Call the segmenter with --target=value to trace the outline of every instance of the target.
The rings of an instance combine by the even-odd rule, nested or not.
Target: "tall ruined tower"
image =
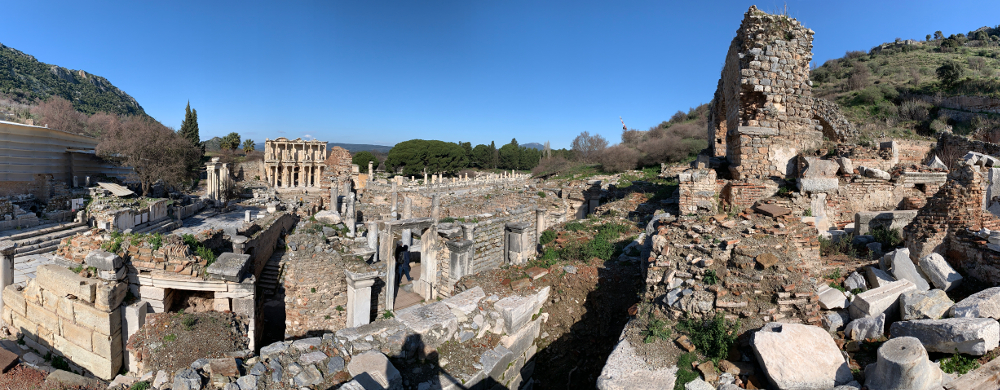
[[[724,157],[729,161],[731,173],[735,179],[744,179],[777,177],[782,178],[794,173],[794,157],[803,150],[818,147],[823,140],[823,133],[812,120],[813,115],[809,67],[812,57],[812,43],[814,32],[788,16],[767,14],[752,6],[747,12],[730,46],[710,111],[708,127],[709,150],[713,157]]]

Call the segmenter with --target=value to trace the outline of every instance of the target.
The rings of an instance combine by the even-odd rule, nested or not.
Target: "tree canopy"
[[[186,139],[187,139],[194,145],[200,145],[201,141],[200,139],[199,128],[197,120],[197,111],[191,109],[190,102],[188,102],[185,111],[185,117],[180,127],[179,134]]]
[[[352,159],[352,164],[357,164],[361,171],[362,172],[366,172],[368,169],[368,162],[371,161],[374,170],[380,163],[379,159],[370,151],[362,151],[355,154]],[[370,174],[373,172],[367,172]]]
[[[166,185],[175,186],[192,179],[191,165],[200,159],[201,153],[199,149],[183,137],[151,118],[143,116],[133,116],[123,119],[118,126],[110,126],[102,135],[96,150],[98,155],[122,166],[132,168],[130,176],[141,183],[143,195],[147,195],[153,183],[162,180]]]
[[[223,150],[235,150],[239,148],[241,143],[241,138],[239,134],[235,132],[232,132],[222,138],[220,145]]]
[[[385,162],[387,168],[397,171],[402,169],[402,175],[414,175],[423,174],[425,167],[428,173],[442,173],[453,174],[468,166],[468,159],[463,148],[456,143],[433,140],[426,140],[414,139],[397,144],[390,151]]]

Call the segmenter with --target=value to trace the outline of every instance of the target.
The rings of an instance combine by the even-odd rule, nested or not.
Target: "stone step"
[[[71,228],[64,230],[56,231],[41,235],[30,237],[20,240],[15,241],[18,247],[25,247],[37,244],[53,241],[57,243],[63,238],[87,231],[90,228],[86,226],[79,226],[77,227]]]
[[[53,252],[58,250],[58,245],[49,246],[40,248],[23,253],[19,253],[15,254],[15,257],[27,256],[32,255]]]
[[[175,220],[168,218],[156,223],[138,230],[132,231],[139,234],[156,233],[162,233],[173,230],[176,222]]]
[[[77,227],[87,225],[83,222],[70,222],[68,223],[61,223],[42,225],[35,227],[28,231],[13,231],[14,234],[4,235],[0,235],[0,240],[8,240],[15,241],[24,240],[28,238]]]

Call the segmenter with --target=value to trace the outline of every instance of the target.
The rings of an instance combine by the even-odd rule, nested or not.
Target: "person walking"
[[[409,273],[411,269],[410,263],[411,259],[408,245],[404,245],[402,248],[402,260],[400,265],[401,269],[401,274],[406,277],[409,282],[413,280]]]

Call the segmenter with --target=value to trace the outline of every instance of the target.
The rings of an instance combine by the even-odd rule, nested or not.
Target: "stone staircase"
[[[283,282],[283,265],[281,262],[283,251],[275,251],[265,265],[258,282],[258,286],[262,294],[266,296],[271,296],[275,295],[279,287]]]
[[[179,227],[175,219],[166,218],[158,222],[152,223],[147,226],[134,230],[133,229],[133,233],[140,234],[146,234],[165,233],[173,230]]]
[[[70,223],[42,225],[27,231],[16,231],[11,234],[0,236],[0,240],[11,240],[17,245],[15,257],[18,257],[55,251],[63,238],[87,231],[89,228],[84,222],[72,222]]]

